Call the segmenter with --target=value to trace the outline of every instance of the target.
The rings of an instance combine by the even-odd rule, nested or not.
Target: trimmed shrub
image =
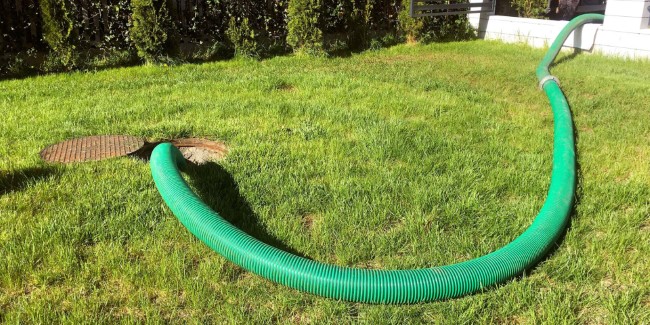
[[[364,1],[354,1],[353,4],[350,16],[348,19],[348,43],[351,49],[357,50],[367,48],[370,43],[369,34],[372,27],[372,12],[375,0],[366,0]]]
[[[132,12],[132,25],[130,29],[130,37],[133,44],[137,50],[138,56],[150,63],[160,62],[176,52],[178,45],[174,33],[174,25],[171,20],[164,0],[132,0],[131,4]]]
[[[66,4],[64,0],[40,0],[39,4],[43,21],[43,37],[46,43],[48,44],[52,51],[49,56],[51,62],[45,66],[45,71],[68,70],[75,68],[77,59],[73,42],[75,34],[74,23],[68,12]]]
[[[411,17],[409,10],[409,4],[410,0],[402,0],[402,8],[398,15],[399,27],[400,35],[408,42],[414,42],[420,38],[424,30],[424,20]]]
[[[370,33],[373,29],[377,30],[382,28],[374,24],[376,16],[373,16],[373,10],[376,0],[346,0],[342,1],[332,0],[324,0],[321,17],[319,24],[324,33],[327,37],[325,46],[328,51],[345,50],[359,50],[367,48],[370,43]],[[388,32],[387,29],[382,32]]]
[[[511,5],[516,9],[518,14],[520,17],[535,18],[542,18],[545,16],[548,3],[546,0],[512,0]]]
[[[339,52],[343,54],[351,51],[357,51],[372,48],[376,49],[388,45],[394,45],[397,41],[398,32],[400,28],[398,16],[402,7],[402,0],[324,0],[320,23],[325,39],[325,47],[328,52],[333,53]]]
[[[319,25],[320,13],[322,4],[322,0],[290,0],[288,8],[288,29],[287,42],[296,52],[305,52],[311,54],[319,55],[323,53],[323,33]]]
[[[230,20],[228,29],[226,33],[229,40],[234,46],[236,56],[258,58],[259,56],[259,50],[256,39],[256,34],[250,25],[248,18],[242,18],[241,23],[237,23],[235,17],[231,17]]]
[[[215,60],[228,59],[234,57],[235,53],[233,48],[223,42],[215,41],[208,45],[203,49],[199,49],[195,51],[190,55],[187,56],[189,60],[194,61],[211,61]]]
[[[398,15],[399,23],[399,35],[408,42],[420,41],[423,42],[443,41],[468,39],[475,36],[475,32],[470,25],[466,15],[426,17],[412,18],[409,14],[409,0],[402,0],[402,8]]]

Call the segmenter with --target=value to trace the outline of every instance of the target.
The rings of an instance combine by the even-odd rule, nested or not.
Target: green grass
[[[529,225],[545,199],[551,167],[552,115],[545,95],[538,90],[534,70],[545,51],[491,42],[478,41],[417,46],[403,46],[336,59],[280,57],[260,62],[242,60],[171,67],[135,67],[91,73],[62,74],[0,82],[0,322],[104,322],[127,321],[269,323],[377,322],[632,323],[650,323],[650,83],[650,63],[625,61],[584,54],[553,67],[571,103],[578,133],[579,173],[578,203],[568,233],[554,253],[524,276],[471,296],[447,301],[407,306],[366,305],[325,299],[274,284],[233,265],[196,240],[167,209],[156,190],[147,163],[129,158],[64,166],[43,164],[37,155],[44,146],[74,137],[99,134],[130,134],[153,139],[193,136],[226,141],[231,151],[223,162],[192,169],[185,175],[197,192],[226,218],[262,240],[322,262],[370,268],[417,268],[453,263],[486,254],[511,241]]]

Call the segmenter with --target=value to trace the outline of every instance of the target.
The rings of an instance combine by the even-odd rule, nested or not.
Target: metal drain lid
[[[140,138],[126,135],[103,135],[99,136],[92,136],[79,138],[68,140],[49,146],[40,152],[40,157],[44,160],[49,162],[64,163],[96,161],[116,157],[128,155],[138,150],[144,146],[144,140]]]

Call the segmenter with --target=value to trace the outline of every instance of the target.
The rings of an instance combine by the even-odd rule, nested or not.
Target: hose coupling
[[[540,90],[543,90],[543,87],[546,82],[551,81],[551,80],[556,82],[558,85],[559,86],[560,84],[559,79],[555,76],[551,75],[547,75],[540,80],[538,85]]]

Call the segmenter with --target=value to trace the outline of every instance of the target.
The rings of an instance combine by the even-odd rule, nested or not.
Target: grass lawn
[[[650,62],[632,62],[591,55],[564,55],[554,69],[572,106],[578,133],[579,179],[577,203],[570,227],[558,250],[524,276],[471,296],[447,301],[406,306],[367,305],[325,299],[271,283],[228,262],[194,238],[167,209],[154,186],[147,163],[129,158],[63,166],[43,164],[37,154],[47,145],[75,137],[100,134],[129,134],[154,139],[193,136],[225,141],[231,150],[223,162],[189,169],[185,177],[205,201],[232,222],[261,240],[322,262],[369,268],[421,268],[453,263],[484,255],[510,242],[530,224],[545,199],[551,168],[553,115],[544,93],[538,90],[534,70],[545,51],[479,40],[470,42],[396,47],[335,59],[280,57],[260,62],[242,60],[170,67],[134,67],[90,73],[62,74],[0,82],[0,322],[113,322],[117,321],[334,323],[354,321],[404,323],[426,322],[585,323],[650,323]]]

